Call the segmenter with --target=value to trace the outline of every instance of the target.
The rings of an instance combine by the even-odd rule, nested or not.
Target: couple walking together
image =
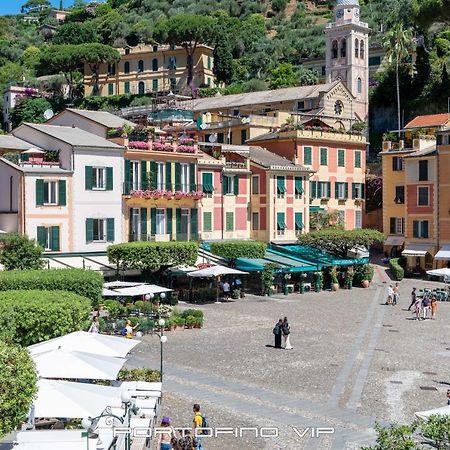
[[[282,336],[284,337],[285,345],[284,349],[293,349],[290,343],[290,326],[287,317],[284,317],[284,320],[280,319],[273,329],[273,332],[275,336],[275,348],[282,348],[281,340],[282,342]]]

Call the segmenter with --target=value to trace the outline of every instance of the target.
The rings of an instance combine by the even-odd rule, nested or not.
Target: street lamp
[[[152,334],[158,336],[160,341],[160,380],[162,383],[163,377],[163,346],[167,341],[167,336],[164,335],[164,327],[166,323],[164,319],[161,317],[158,321],[159,329],[159,331],[152,331],[151,335]]]
[[[144,294],[146,295],[144,297],[146,301],[148,301],[153,300],[154,296],[154,294],[152,293],[148,294]]]

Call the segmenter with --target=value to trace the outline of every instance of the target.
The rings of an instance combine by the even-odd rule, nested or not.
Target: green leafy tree
[[[278,66],[271,70],[268,79],[270,89],[276,89],[295,86],[298,85],[298,78],[297,74],[294,69],[293,65],[289,63],[282,63],[278,65]]]
[[[96,28],[90,21],[82,23],[66,23],[59,26],[52,40],[52,43],[57,45],[60,44],[73,44],[75,45],[80,44],[97,42],[98,38]]]
[[[12,84],[22,80],[29,74],[26,68],[15,62],[6,62],[4,65],[0,66],[0,86],[6,87],[7,84]]]
[[[266,252],[267,244],[263,242],[253,241],[225,241],[223,242],[215,242],[211,243],[211,251],[212,253],[221,257],[233,260],[240,258],[263,258]]]
[[[417,424],[415,423],[411,425],[391,425],[388,427],[383,427],[376,423],[377,440],[375,446],[362,448],[361,450],[419,450],[421,449],[413,437],[413,433],[417,430]]]
[[[34,364],[29,353],[26,349],[0,341],[0,430],[0,438],[6,434],[14,430],[26,417],[37,391],[37,377]]]
[[[450,441],[450,416],[446,415],[432,415],[427,422],[421,424],[421,429],[423,436],[433,441],[434,445],[437,450],[443,450],[448,449],[448,444]]]
[[[213,70],[217,80],[226,84],[230,83],[233,77],[233,57],[229,43],[227,41],[223,41],[223,42],[217,45],[214,50],[214,65]]]
[[[0,236],[0,262],[5,268],[5,270],[11,270],[38,269],[43,267],[43,261],[41,258],[43,252],[43,248],[41,246],[37,245],[35,241],[28,238],[27,236],[14,233],[8,233]]]
[[[435,22],[450,24],[450,0],[413,0],[412,4],[415,22],[422,27],[428,27]]]
[[[390,30],[386,34],[383,41],[383,45],[387,51],[387,56],[391,64],[394,64],[395,68],[396,80],[397,115],[397,122],[398,130],[402,129],[401,118],[400,91],[399,69],[401,65],[409,55],[409,51],[414,47],[413,34],[410,29],[405,29],[401,23],[398,23]]]
[[[297,77],[298,85],[301,86],[315,85],[319,83],[319,77],[316,71],[311,69],[307,69],[301,66],[297,73]]]
[[[14,128],[18,126],[23,122],[38,123],[44,123],[46,120],[44,116],[44,112],[48,109],[51,109],[51,105],[46,99],[39,97],[34,98],[32,97],[23,97],[17,102],[15,107],[12,109],[10,117],[13,127]]]
[[[169,43],[169,44],[182,46],[185,50],[187,59],[187,85],[191,87],[194,74],[194,54],[196,49],[199,44],[207,44],[214,41],[216,30],[216,19],[210,16],[204,16],[189,14],[181,14],[163,20],[156,23],[154,31],[154,36],[157,41]]]
[[[34,73],[36,68],[38,67],[40,60],[41,51],[40,48],[33,46],[29,46],[31,47],[26,48],[23,53],[21,57],[21,61],[24,66],[32,73]]]
[[[51,4],[49,0],[28,0],[27,2],[23,4],[21,8],[21,12],[27,14],[32,13],[39,12],[46,8],[50,8]]]

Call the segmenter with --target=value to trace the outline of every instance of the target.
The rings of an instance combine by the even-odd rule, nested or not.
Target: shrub
[[[118,300],[113,300],[109,299],[104,301],[104,305],[109,314],[112,318],[118,317],[125,312],[125,308],[122,305]]]
[[[29,270],[0,272],[0,291],[15,290],[26,290],[69,291],[90,299],[94,306],[100,301],[103,285],[103,278],[101,274],[93,271],[80,269],[58,269],[56,270]]]
[[[196,263],[198,252],[198,245],[193,242],[172,241],[170,242],[132,242],[120,244],[110,245],[107,250],[109,261],[114,264],[132,269],[145,270],[158,269],[162,266],[193,265]]]
[[[194,326],[194,323],[195,325],[197,319],[194,316],[190,315],[186,317],[186,325],[190,326]]]
[[[4,343],[0,342],[0,431],[0,438],[4,435],[14,430],[18,424],[26,418],[28,412],[37,390],[37,376],[35,371],[34,364],[28,351],[18,346],[11,346]]]
[[[217,293],[217,289],[215,288],[199,288],[192,292],[192,298],[194,303],[205,303],[213,301],[216,301]]]
[[[56,291],[19,290],[0,292],[0,338],[26,346],[79,330],[83,329],[91,311],[89,299],[70,292]]]
[[[124,368],[120,370],[118,376],[118,380],[123,381],[140,381],[153,382],[157,382],[161,381],[161,376],[159,370],[154,370],[147,368],[134,368],[132,369]]]
[[[392,273],[398,281],[401,281],[404,277],[404,271],[403,267],[400,266],[398,258],[392,258],[394,259],[390,259],[389,264],[390,269]]]
[[[367,280],[370,282],[372,281],[374,273],[374,269],[372,265],[368,264],[363,264],[365,265],[360,265],[355,267],[354,276],[354,285],[360,285],[363,280]]]
[[[14,233],[9,233],[4,235],[0,235],[0,263],[4,266],[7,271],[12,270],[39,269],[43,267],[44,262],[41,258],[44,249],[40,246],[36,244],[35,240],[30,240],[27,236]]]
[[[230,259],[245,258],[263,258],[265,254],[267,245],[263,242],[251,241],[228,241],[224,242],[215,242],[211,243],[211,252],[221,257]]]
[[[187,309],[182,312],[181,316],[185,319],[189,316],[200,318],[204,319],[203,318],[204,315],[202,310],[196,309]]]

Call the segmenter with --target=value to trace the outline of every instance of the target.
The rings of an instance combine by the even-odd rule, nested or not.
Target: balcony
[[[40,168],[57,169],[61,168],[61,163],[59,160],[59,156],[55,155],[54,152],[47,152],[49,153],[35,154],[24,154],[12,153],[2,156],[10,162],[20,167],[27,168]]]
[[[289,139],[315,139],[346,142],[365,144],[366,142],[366,136],[356,132],[352,134],[350,132],[332,131],[327,131],[300,129],[296,130],[279,131],[279,138]]]
[[[147,242],[151,241],[156,242],[166,242],[174,239],[175,237],[177,241],[198,241],[198,233],[192,232],[190,233],[156,234],[129,233],[128,238],[128,242],[134,242],[141,241]]]
[[[248,170],[249,170],[249,168],[247,162],[228,161],[226,161],[225,166],[228,169]]]
[[[163,141],[131,141],[131,139],[128,143],[128,149],[130,150],[147,151],[166,152],[172,153],[197,154],[198,150],[197,144],[192,141],[188,141],[188,143],[179,142]]]
[[[254,126],[266,127],[270,128],[279,127],[281,124],[280,118],[271,116],[255,115],[250,115],[245,117],[238,117],[216,122],[212,122],[205,124],[203,130],[212,130],[228,128],[245,125]]]
[[[197,201],[211,195],[213,191],[212,187],[195,184],[158,184],[138,183],[124,183],[123,190],[123,195],[129,198],[136,198],[158,200],[178,200],[189,199]]]

